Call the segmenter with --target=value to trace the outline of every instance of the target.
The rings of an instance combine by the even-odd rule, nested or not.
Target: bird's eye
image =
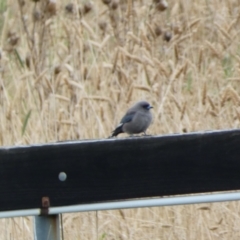
[[[149,109],[150,105],[148,104],[144,104],[142,107],[145,109]]]

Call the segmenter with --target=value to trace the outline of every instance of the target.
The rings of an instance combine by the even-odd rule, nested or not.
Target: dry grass
[[[28,0],[2,0],[0,4],[1,55],[0,62],[0,145],[31,144],[73,139],[104,138],[108,136],[121,118],[128,106],[139,99],[146,99],[154,105],[154,123],[149,130],[149,134],[159,134],[233,128],[239,127],[240,117],[240,49],[239,4],[238,0],[226,1],[208,0],[204,1],[168,0],[168,8],[163,12],[164,6],[156,6],[147,0],[112,0],[112,4],[104,5],[102,1],[74,0],[70,2],[66,0],[56,1],[42,0],[36,3]],[[130,210],[95,212],[64,215],[64,223],[65,239],[233,239],[240,239],[240,220],[239,216],[240,206],[238,202],[226,203]],[[1,219],[1,239],[32,239],[32,227],[31,218]]]

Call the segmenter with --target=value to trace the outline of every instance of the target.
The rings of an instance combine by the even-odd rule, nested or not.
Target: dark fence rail
[[[73,205],[78,204],[102,202],[140,198],[221,191],[240,190],[240,130],[231,130],[229,131],[220,131],[179,135],[140,137],[121,139],[108,139],[58,143],[42,145],[0,148],[0,211],[42,208],[42,197],[49,197],[51,207]],[[59,172],[65,172],[68,178],[64,181],[59,181]]]

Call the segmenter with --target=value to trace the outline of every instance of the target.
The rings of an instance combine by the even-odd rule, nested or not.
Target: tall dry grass
[[[56,1],[52,0],[31,1],[27,0],[1,0],[0,5],[0,28],[1,32],[0,45],[0,142],[1,146],[10,145],[42,143],[73,139],[104,138],[108,136],[121,118],[128,106],[140,99],[147,99],[154,107],[154,122],[148,132],[155,135],[169,133],[198,131],[214,129],[238,128],[240,119],[240,94],[239,80],[240,64],[239,1],[195,0],[168,0],[168,8],[147,0],[111,0],[111,4],[105,4],[109,1],[67,0]],[[236,202],[228,203],[98,212],[68,214],[64,215],[64,239],[204,239],[240,239],[240,204]],[[0,230],[1,234],[0,239],[32,239],[32,218],[1,219]]]

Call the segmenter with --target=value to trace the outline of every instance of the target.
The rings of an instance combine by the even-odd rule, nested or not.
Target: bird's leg
[[[144,131],[142,136],[146,137],[151,136],[150,134],[146,134],[146,131]]]
[[[107,139],[113,138],[117,138],[116,137],[111,135],[112,136],[107,137]]]
[[[137,137],[136,135],[132,134],[129,135],[130,138]]]

